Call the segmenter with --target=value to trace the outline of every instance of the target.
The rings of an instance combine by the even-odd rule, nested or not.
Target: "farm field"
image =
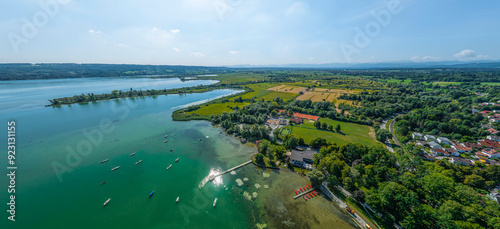
[[[307,100],[309,99],[314,102],[326,101],[335,103],[337,105],[340,103],[345,102],[351,105],[352,101],[340,100],[339,101],[338,97],[343,94],[356,94],[358,91],[342,89],[320,88],[311,88],[310,90],[306,90],[309,88],[304,87],[289,85],[280,85],[267,89],[273,91],[285,93],[297,93],[301,92],[304,93],[296,98],[298,100]]]
[[[434,82],[431,84],[436,84],[442,86],[457,85],[459,85],[463,83],[461,82]]]
[[[191,114],[195,113],[199,115],[206,116],[213,114],[220,114],[225,111],[226,112],[230,112],[233,110],[229,107],[233,107],[237,106],[242,107],[247,105],[251,103],[243,103],[227,102],[225,103],[216,103],[200,105],[200,108],[194,111],[186,112],[187,114]]]
[[[297,93],[290,93],[278,91],[268,90],[270,88],[274,87],[279,84],[265,83],[263,83],[259,84],[255,84],[245,85],[255,91],[247,93],[241,96],[244,99],[251,99],[252,97],[256,99],[257,100],[263,99],[267,101],[273,100],[277,97],[279,97],[286,101],[290,100],[294,98],[298,95],[298,91]]]
[[[305,120],[303,124],[298,126],[293,126],[292,135],[298,137],[302,137],[306,143],[310,143],[313,140],[317,138],[322,138],[326,139],[329,143],[335,143],[338,145],[343,145],[347,143],[358,143],[363,144],[369,146],[382,146],[382,143],[378,142],[375,138],[375,133],[372,127],[369,126],[352,123],[338,121],[327,118],[322,118],[319,120],[321,123],[325,122],[329,125],[331,125],[334,127],[339,123],[341,127],[341,133],[336,133],[335,131],[319,130],[314,127],[314,122],[309,120]]]

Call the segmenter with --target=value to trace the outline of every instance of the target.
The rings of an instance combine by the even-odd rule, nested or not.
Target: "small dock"
[[[299,195],[294,196],[294,200],[295,199],[302,197],[302,196],[307,194],[310,193],[316,189],[316,187],[314,187],[304,192],[297,194]]]
[[[234,167],[220,173],[215,175],[210,176],[209,180],[211,181],[217,177],[225,174],[232,171],[240,168],[253,162],[251,161],[253,160],[250,160],[246,162]]]

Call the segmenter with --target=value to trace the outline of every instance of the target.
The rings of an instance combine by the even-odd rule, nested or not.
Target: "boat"
[[[199,141],[203,141],[202,137],[201,139],[200,137]]]
[[[106,159],[100,162],[100,164],[101,164],[105,163],[109,161],[109,159]]]
[[[132,156],[133,156],[137,153],[135,152],[134,152],[129,155]]]
[[[110,203],[111,198],[110,198],[106,200],[103,205],[104,206],[108,205],[109,201]]]
[[[216,197],[213,203],[213,207],[215,207],[217,203],[217,199],[218,200]]]
[[[154,190],[149,194],[149,198],[151,198],[153,196],[154,192]]]
[[[141,160],[138,161],[134,164],[137,165],[141,163],[143,161]]]
[[[307,199],[304,195],[303,197],[307,202]]]
[[[297,196],[297,194],[298,194],[296,190],[294,190]]]
[[[170,151],[171,152],[175,151],[174,150],[173,147]]]
[[[179,158],[178,158],[174,161],[177,162],[179,161]]]
[[[168,171],[172,166],[172,164],[168,166],[167,169]]]
[[[176,203],[180,202],[179,201],[179,197],[176,198]]]
[[[168,141],[168,139],[163,142],[165,143],[169,142]]]
[[[168,136],[169,135],[165,135],[164,138],[167,138]]]
[[[106,181],[105,181],[101,183],[99,184],[102,185],[106,183]]]
[[[114,171],[120,168],[120,166],[117,166],[113,168],[110,170]]]

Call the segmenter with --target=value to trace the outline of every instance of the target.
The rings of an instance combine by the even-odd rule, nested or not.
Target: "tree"
[[[321,128],[326,130],[328,128],[328,124],[326,123],[322,123]]]
[[[326,128],[330,131],[333,131],[333,126],[332,125],[328,125],[328,128]]]
[[[340,124],[337,124],[335,128],[336,132],[340,132],[341,131],[341,127]]]
[[[274,153],[276,158],[280,160],[284,159],[286,154],[285,155],[286,151],[285,147],[281,146],[274,146],[273,149]]]
[[[321,148],[322,146],[326,146],[327,144],[326,140],[322,138],[317,138],[312,141],[311,140],[310,146],[317,149]]]
[[[358,201],[362,203],[366,202],[365,201],[365,194],[363,190],[355,190],[353,193],[353,197]]]
[[[257,153],[255,156],[256,163],[260,164],[264,164],[264,155],[260,153]]]
[[[473,187],[481,189],[485,189],[486,185],[485,183],[485,179],[482,177],[475,174],[473,174],[465,177],[464,184]]]
[[[379,142],[384,142],[388,139],[391,139],[393,137],[391,132],[387,130],[383,129],[380,129],[376,131],[376,136],[377,140],[381,141]]]
[[[295,149],[297,147],[298,143],[298,141],[296,137],[294,136],[290,136],[286,142],[285,143],[285,147],[288,149]]]
[[[274,110],[271,112],[271,116],[275,117],[276,115],[277,117],[277,113],[278,114],[276,110]]]
[[[297,144],[300,145],[305,145],[305,142],[303,138],[299,138]]]
[[[321,184],[325,179],[325,178],[324,174],[320,171],[316,169],[313,170],[307,174],[310,179],[313,186],[316,186]]]
[[[314,123],[315,128],[320,129],[321,127],[321,122],[317,121]]]

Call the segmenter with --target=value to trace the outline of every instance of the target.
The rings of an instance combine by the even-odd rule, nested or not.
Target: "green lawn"
[[[343,145],[349,143],[358,143],[363,144],[369,146],[382,146],[384,145],[376,140],[373,128],[369,126],[345,122],[338,121],[327,118],[322,118],[319,120],[321,123],[325,122],[329,125],[331,125],[334,127],[339,123],[341,127],[341,133],[337,133],[334,131],[320,130],[314,128],[314,122],[307,120],[300,126],[294,126],[291,134],[297,137],[302,137],[305,141],[307,143],[317,138],[322,138],[326,139],[329,143],[335,143],[338,145]]]
[[[395,83],[408,84],[412,82],[412,80],[406,80],[402,81],[404,80],[394,79],[390,79],[386,80],[381,80],[384,81],[388,83]]]
[[[457,85],[459,85],[463,83],[461,82],[433,82],[433,84],[437,84],[441,86]]]
[[[279,132],[281,133],[279,134],[284,136],[288,134],[290,130],[290,128],[282,128],[281,132]]]
[[[298,94],[284,92],[280,92],[265,90],[276,86],[282,85],[283,84],[269,83],[263,83],[259,84],[255,84],[245,85],[253,89],[255,91],[247,93],[241,96],[244,99],[249,99],[253,97],[257,100],[265,99],[263,100],[268,101],[269,101],[273,100],[278,97],[282,98],[285,101],[291,100],[291,99],[295,98]]]
[[[500,86],[500,82],[484,82],[486,83],[481,83],[481,85],[485,85],[496,86]]]
[[[220,114],[225,111],[230,112],[234,111],[229,107],[232,107],[239,106],[240,108],[249,104],[251,103],[243,103],[227,102],[225,103],[216,103],[212,104],[200,105],[201,107],[198,109],[194,111],[189,112],[185,112],[188,114],[197,113],[195,114],[203,115]]]

